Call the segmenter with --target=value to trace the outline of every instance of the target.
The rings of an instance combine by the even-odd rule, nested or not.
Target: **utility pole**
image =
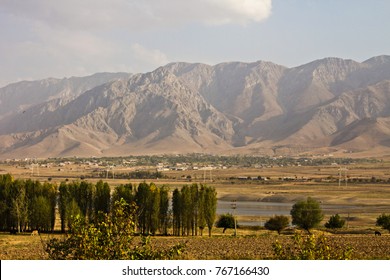
[[[339,181],[338,179],[339,183],[339,188],[341,184],[341,167],[338,169],[339,173]]]
[[[234,236],[237,236],[237,223],[236,218],[235,211],[237,207],[236,200],[232,200],[231,206],[233,210],[234,226]]]

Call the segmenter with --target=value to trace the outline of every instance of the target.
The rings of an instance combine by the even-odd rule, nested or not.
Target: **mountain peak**
[[[86,77],[74,77],[63,79],[50,79],[13,85],[0,89],[0,157],[14,157],[18,155],[43,157],[85,155],[106,156],[154,153],[178,153],[219,151],[229,153],[260,153],[275,154],[279,146],[293,154],[309,151],[313,153],[319,149],[336,149],[353,144],[355,149],[375,148],[390,151],[390,120],[390,56],[378,56],[361,63],[352,60],[333,57],[324,58],[291,69],[268,61],[246,62],[226,62],[212,66],[207,64],[178,62],[168,64],[150,72],[133,75],[122,73],[99,73]],[[368,136],[366,119],[372,120],[375,125],[374,133]]]
[[[379,65],[383,64],[390,63],[390,56],[388,55],[379,55],[381,56],[376,56],[369,59],[363,62],[364,64],[368,64],[372,66],[373,65]]]

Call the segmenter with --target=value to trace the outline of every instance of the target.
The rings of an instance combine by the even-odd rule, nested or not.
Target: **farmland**
[[[291,244],[291,236],[286,234],[278,236],[277,234],[267,232],[264,230],[243,233],[239,230],[237,238],[232,236],[232,230],[228,230],[226,234],[222,235],[220,231],[216,230],[217,234],[212,237],[154,237],[151,243],[158,247],[167,247],[182,242],[186,243],[185,252],[181,255],[181,259],[194,260],[231,259],[231,260],[242,259],[246,260],[253,259],[274,259],[272,244],[277,239],[284,244]],[[353,248],[352,259],[390,259],[390,235],[387,234],[377,237],[367,231],[363,232],[359,232],[344,234],[333,234],[325,233],[329,241],[337,246],[350,246]],[[0,259],[4,260],[30,259],[41,260],[48,259],[44,251],[43,243],[54,235],[31,236],[26,234],[14,236],[7,234],[0,234]],[[323,234],[318,231],[315,234]]]
[[[375,225],[376,218],[383,213],[390,214],[390,162],[385,160],[336,160],[330,159],[315,161],[305,159],[298,161],[278,160],[272,159],[264,163],[255,162],[222,164],[224,162],[212,162],[212,159],[189,163],[180,161],[174,163],[146,160],[126,165],[122,162],[111,162],[94,159],[82,160],[61,162],[3,162],[0,166],[0,174],[11,173],[14,178],[39,180],[59,183],[65,181],[85,180],[96,182],[101,179],[109,183],[110,187],[129,182],[136,184],[145,180],[160,185],[168,185],[171,189],[195,182],[208,184],[216,188],[219,205],[216,212],[220,214],[233,211],[231,205],[233,200],[236,206],[235,212],[239,226],[238,237],[234,237],[231,229],[224,234],[221,229],[213,229],[213,237],[155,237],[151,240],[155,246],[164,246],[186,241],[186,249],[181,258],[188,259],[273,259],[272,243],[277,239],[287,244],[291,239],[291,229],[280,236],[263,228],[264,222],[277,211],[271,206],[279,207],[282,214],[288,215],[290,207],[294,202],[310,196],[321,202],[325,217],[316,234],[324,233],[333,244],[350,244],[354,249],[353,259],[390,259],[390,235]],[[0,259],[46,259],[42,245],[51,235],[31,236],[26,233],[13,236],[3,232],[0,236]],[[336,233],[326,231],[322,224],[338,212],[346,221],[345,227]],[[160,178],[125,178],[124,174],[134,174],[139,171],[155,173],[161,167]],[[381,230],[382,236],[374,236],[374,230]],[[176,168],[162,168],[166,166],[173,166]]]

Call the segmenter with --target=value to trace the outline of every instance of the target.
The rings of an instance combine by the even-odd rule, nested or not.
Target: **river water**
[[[217,215],[229,213],[233,213],[238,216],[245,216],[246,218],[238,223],[244,225],[264,225],[265,220],[275,215],[283,215],[290,216],[290,212],[294,203],[288,202],[270,202],[248,201],[236,201],[235,204],[236,207],[233,211],[232,205],[232,201],[218,200],[217,209]],[[346,215],[352,214],[359,215],[359,213],[367,213],[367,211],[378,214],[388,212],[390,209],[389,205],[372,205],[368,206],[358,205],[343,205],[321,204],[321,208],[325,214],[333,214],[337,213]]]
[[[246,201],[236,201],[235,203],[236,205],[235,214],[239,216],[263,216],[284,215],[290,215],[290,211],[292,207],[293,203],[268,202]],[[220,215],[226,213],[233,213],[232,205],[232,201],[224,201],[218,200],[217,214]]]

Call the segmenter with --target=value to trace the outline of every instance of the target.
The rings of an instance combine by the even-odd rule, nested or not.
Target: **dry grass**
[[[48,236],[31,236],[30,234],[26,234],[10,235],[6,233],[0,233],[0,260],[41,260],[47,258],[42,241],[44,242],[48,240]]]

